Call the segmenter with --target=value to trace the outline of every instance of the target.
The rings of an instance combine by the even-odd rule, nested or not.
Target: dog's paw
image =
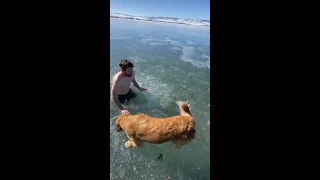
[[[125,141],[125,145],[127,148],[131,147],[131,141],[127,141],[126,143]]]
[[[183,101],[176,101],[176,104],[179,106],[182,102]]]
[[[178,150],[176,149],[180,149],[180,147],[176,145],[173,145],[173,149]]]

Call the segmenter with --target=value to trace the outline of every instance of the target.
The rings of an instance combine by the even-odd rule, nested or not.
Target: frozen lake
[[[196,138],[189,144],[184,146],[179,150],[174,150],[171,143],[165,143],[161,145],[157,145],[145,143],[143,148],[137,149],[129,149],[125,148],[124,144],[128,139],[123,131],[118,133],[115,130],[115,121],[120,112],[110,101],[110,175],[111,179],[155,180],[160,179],[183,180],[193,179],[202,180],[210,180],[210,27],[185,25],[110,18],[110,85],[114,74],[119,71],[119,63],[121,59],[129,59],[135,66],[136,78],[139,85],[148,89],[148,91],[141,93],[133,86],[131,88],[137,92],[137,97],[130,102],[127,106],[131,114],[144,113],[153,117],[167,117],[179,114],[179,110],[175,102],[179,100],[184,101],[188,100],[191,105],[190,110],[196,121]],[[157,159],[161,153],[164,159]]]

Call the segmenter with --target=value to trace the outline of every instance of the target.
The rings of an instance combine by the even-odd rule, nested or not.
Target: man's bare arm
[[[118,80],[113,80],[113,82],[111,90],[111,99],[112,101],[121,111],[124,110],[124,109],[120,103],[117,97],[117,93],[116,92],[118,85],[117,86]]]
[[[134,76],[132,82],[136,88],[140,90],[140,86],[138,84],[135,79],[135,78]]]
[[[140,90],[142,93],[144,90],[148,90],[144,88],[139,86],[137,82],[136,83],[135,75],[134,73],[133,77],[132,82],[136,88]]]

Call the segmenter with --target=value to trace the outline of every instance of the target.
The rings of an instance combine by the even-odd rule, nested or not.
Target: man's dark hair
[[[125,59],[123,60],[121,60],[119,65],[122,70],[126,70],[126,68],[134,67],[134,66],[129,60]]]

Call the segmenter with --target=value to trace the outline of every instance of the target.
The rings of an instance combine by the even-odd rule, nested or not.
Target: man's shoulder
[[[119,78],[120,72],[117,72],[113,77],[113,79],[115,79]]]
[[[113,76],[112,80],[113,82],[118,81],[119,77],[119,73],[117,73]]]

